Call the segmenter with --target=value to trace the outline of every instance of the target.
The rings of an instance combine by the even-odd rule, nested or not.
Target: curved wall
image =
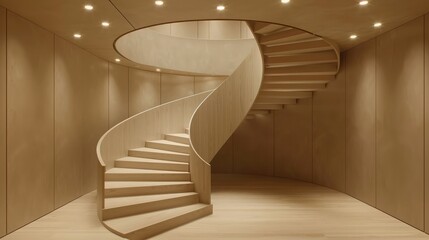
[[[118,51],[127,58],[133,61],[144,65],[161,67],[159,68],[178,71],[209,75],[218,75],[229,76],[239,65],[250,52],[254,40],[204,40],[173,37],[162,34],[149,29],[142,29],[127,34],[118,39],[115,44]]]

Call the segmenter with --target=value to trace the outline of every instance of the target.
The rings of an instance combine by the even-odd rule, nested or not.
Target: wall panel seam
[[[8,110],[7,112],[8,106],[8,53],[8,18],[9,10],[5,8],[5,59],[6,57],[5,64],[5,92],[6,90],[5,98],[6,98],[5,102],[6,106],[5,111],[5,139],[6,137],[5,145],[6,143],[5,150],[5,185],[6,183],[5,189],[6,193],[4,197],[5,197],[6,206],[5,213],[6,222],[5,229],[6,236],[8,233],[8,210],[7,212],[8,206],[8,197],[7,199],[8,193],[8,154],[7,156],[8,150],[8,143],[7,139],[8,135]]]

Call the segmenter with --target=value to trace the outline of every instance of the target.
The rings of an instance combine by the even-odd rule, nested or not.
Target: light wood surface
[[[109,128],[110,128],[129,117],[129,83],[128,68],[115,64],[109,62],[109,92],[108,96],[109,100]]]
[[[169,102],[173,100],[178,99],[189,96],[194,94],[194,76],[182,76],[167,74],[161,74],[161,103]]]
[[[376,87],[376,41],[375,39],[347,51],[346,56],[346,131],[346,192],[356,198],[373,206],[376,204],[376,172],[375,165],[376,161],[375,150],[376,149],[375,138],[376,133],[375,129]]]
[[[206,91],[214,89],[218,87],[226,78],[227,77],[202,77],[196,76],[195,79],[195,94]]]
[[[311,182],[313,173],[312,168],[313,161],[312,150],[312,144],[313,140],[312,135],[312,121],[313,117],[312,112],[312,99],[302,99],[295,105],[287,105],[284,110],[274,112],[274,146],[273,150],[274,154],[274,176],[284,177]]]
[[[130,68],[129,71],[129,116],[132,116],[146,110],[161,104],[161,77],[160,73],[149,72]]]
[[[7,131],[7,229],[10,232],[54,210],[54,115],[53,111],[54,107],[54,51],[53,47],[54,35],[8,11],[7,18]]]
[[[424,122],[424,17],[419,18],[377,38],[377,113],[376,117],[377,125],[377,154],[377,207],[422,230],[424,229],[424,170]]]
[[[344,58],[341,64],[341,68],[335,80],[328,83],[326,90],[315,92],[313,99],[313,180],[315,183],[330,187],[336,190],[345,191],[345,69]]]
[[[0,237],[6,235],[6,210],[7,212],[6,203],[6,183],[7,179],[6,172],[7,174],[6,165],[6,120],[7,116],[6,113],[7,87],[6,83],[7,79],[6,72],[7,65],[6,64],[6,9],[0,7]]]
[[[214,214],[210,216],[169,231],[152,239],[155,239],[287,239],[386,239],[403,240],[428,239],[427,235],[347,195],[316,185],[279,178],[271,178],[258,176],[214,175],[213,180],[213,192]],[[97,219],[95,212],[96,204],[95,192],[82,197],[4,238],[6,240],[25,240],[29,239],[40,240],[69,239],[123,239],[106,230]]]
[[[429,14],[425,16],[425,126],[429,126],[429,97],[427,93],[429,93],[429,35]],[[429,234],[429,206],[429,191],[429,173],[429,158],[429,128],[425,127],[425,166],[425,231]]]
[[[56,36],[55,41],[55,55],[56,59],[55,66],[55,206],[59,207],[91,191],[96,188],[97,157],[94,148],[98,140],[108,128],[108,63]]]

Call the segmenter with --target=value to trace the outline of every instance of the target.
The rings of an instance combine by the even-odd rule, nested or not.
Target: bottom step
[[[104,221],[104,225],[113,232],[123,237],[134,240],[145,239],[182,225],[197,219],[211,214],[213,210],[212,205],[198,203],[181,207],[147,213]]]

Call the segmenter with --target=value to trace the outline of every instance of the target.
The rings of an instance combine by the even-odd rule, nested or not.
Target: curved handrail
[[[191,152],[190,156],[191,166],[191,177],[195,179],[194,182],[196,191],[200,194],[200,200],[204,203],[210,203],[211,181],[210,162],[218,151],[224,144],[244,119],[255,101],[262,83],[263,77],[263,59],[259,48],[255,41],[255,45],[249,55],[229,78],[227,79],[206,98],[197,109],[192,117],[190,125],[190,140]]]
[[[119,158],[127,156],[128,149],[140,147],[148,140],[161,139],[163,134],[167,133],[182,132],[189,124],[191,117],[195,110],[200,104],[212,91],[207,91],[198,94],[183,98],[154,107],[127,119],[118,124],[105,133],[100,139],[97,145],[97,153],[98,161],[97,169],[98,175],[97,192],[98,216],[102,221],[102,210],[104,207],[104,175],[107,170],[113,167],[114,161]]]

